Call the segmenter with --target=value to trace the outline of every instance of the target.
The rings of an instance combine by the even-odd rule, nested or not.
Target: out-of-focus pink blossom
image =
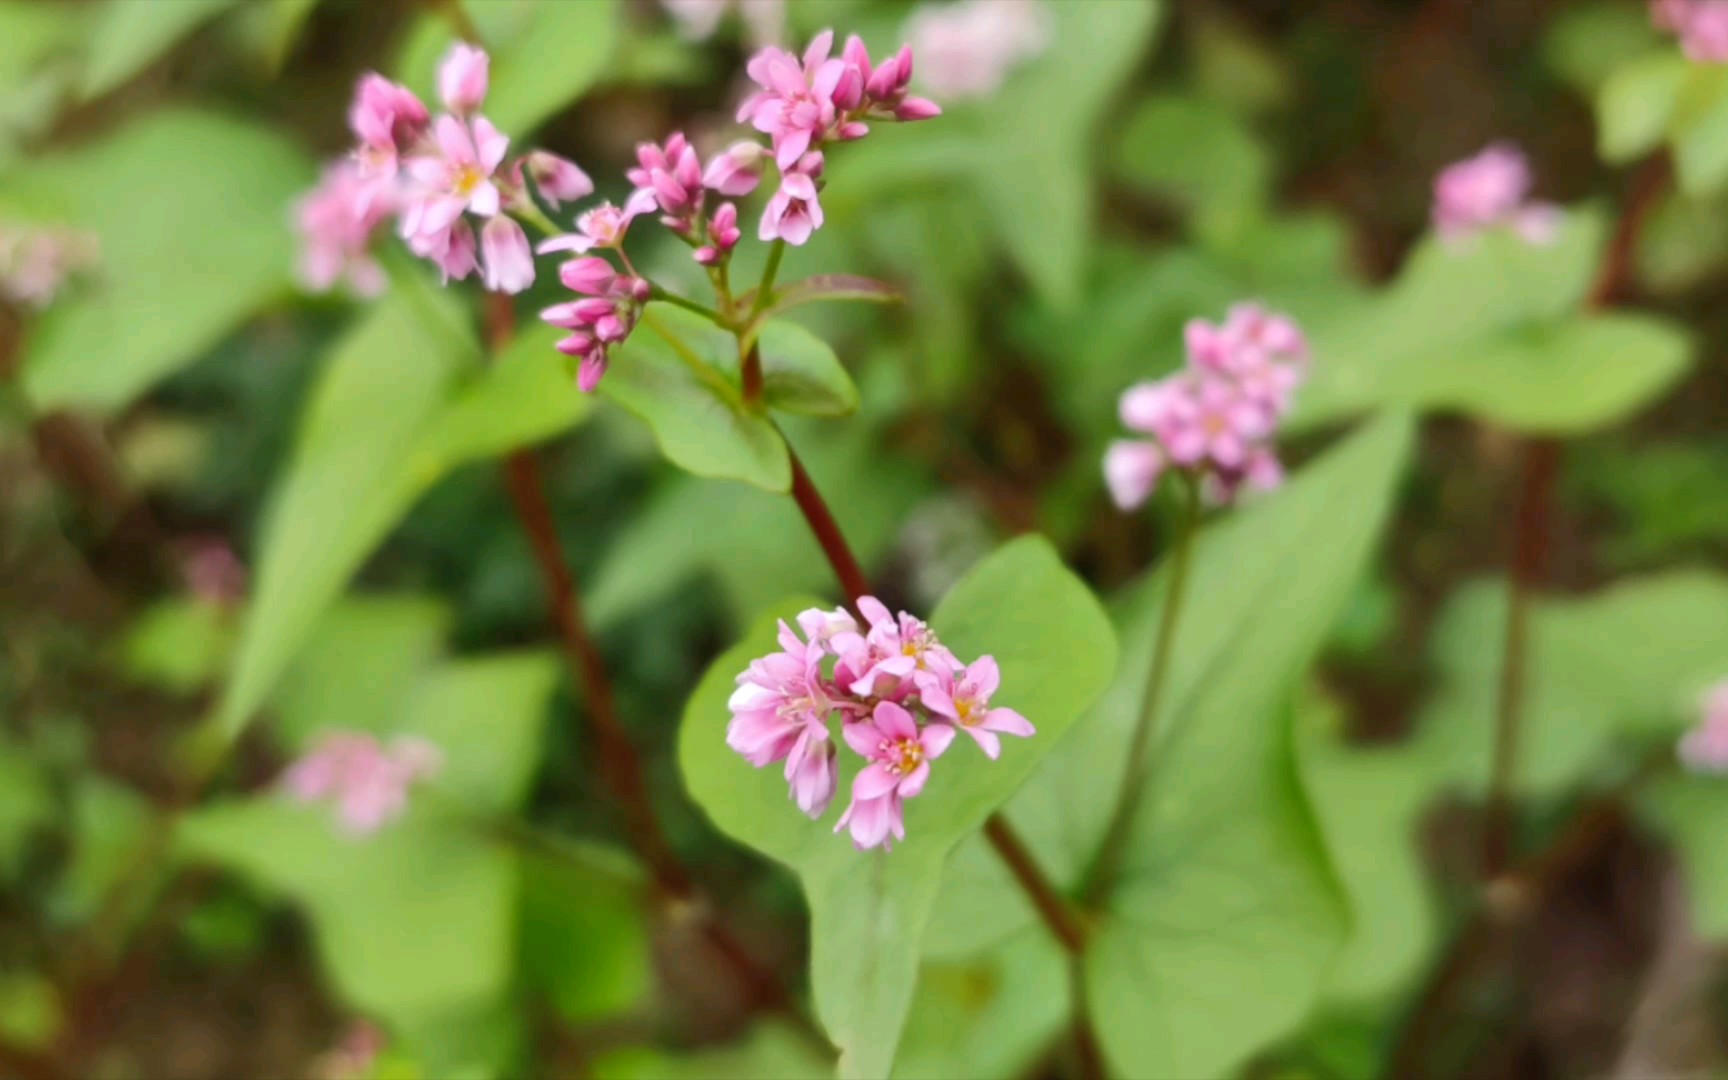
[[[246,570],[231,546],[220,537],[208,537],[192,542],[180,565],[188,587],[201,602],[220,607],[232,607],[245,597],[247,577]]]
[[[1447,167],[1435,178],[1433,220],[1442,239],[1457,244],[1489,228],[1511,227],[1529,243],[1547,243],[1555,237],[1561,214],[1553,204],[1529,201],[1532,177],[1526,156],[1515,145],[1505,142],[1494,143],[1477,155]]]
[[[996,93],[1013,69],[1044,52],[1052,37],[1049,13],[1039,0],[964,0],[958,3],[922,6],[912,14],[905,33],[920,60],[920,85],[947,101],[987,97]]]
[[[408,166],[416,187],[403,211],[402,228],[405,236],[432,234],[448,228],[466,211],[485,218],[498,214],[501,208],[501,194],[493,179],[507,152],[509,141],[484,116],[475,116],[469,123],[445,114],[435,122],[433,152],[414,158]]]
[[[1103,461],[1105,481],[1115,503],[1131,510],[1148,500],[1164,473],[1177,468],[1199,483],[1209,502],[1229,503],[1243,490],[1267,490],[1280,484],[1283,470],[1269,444],[1279,422],[1289,411],[1295,391],[1307,374],[1308,344],[1295,322],[1252,303],[1233,306],[1223,325],[1193,319],[1186,328],[1187,367],[1163,379],[1132,386],[1120,400],[1122,424],[1147,438],[1113,441]]]
[[[386,746],[368,732],[332,732],[322,737],[309,752],[292,764],[280,780],[285,793],[300,802],[331,802],[335,805],[339,826],[351,835],[367,835],[401,816],[405,810],[412,785],[436,775],[442,764],[442,754],[428,742],[411,736],[397,737]]]
[[[438,77],[440,96],[447,108],[457,114],[470,113],[480,108],[487,94],[489,82],[489,57],[485,50],[460,42],[453,45],[440,67]]]
[[[856,848],[865,850],[880,846],[891,850],[893,839],[904,839],[903,800],[919,795],[930,777],[930,763],[941,756],[952,742],[956,730],[948,724],[926,724],[921,730],[912,714],[895,702],[881,701],[868,718],[844,725],[842,731],[848,745],[870,763],[854,778],[851,802],[835,826],[836,832],[849,827]]]
[[[484,281],[488,290],[509,294],[519,293],[532,285],[535,279],[534,255],[526,233],[515,220],[505,215],[499,215],[490,219],[482,229],[480,241],[484,267]]]
[[[1660,29],[1677,34],[1686,57],[1694,62],[1715,64],[1728,63],[1728,0],[1651,0],[1652,22]]]
[[[742,16],[749,39],[758,44],[774,44],[783,37],[785,22],[785,0],[661,0],[661,4],[674,18],[682,35],[691,40],[704,40],[713,36],[727,12],[735,8]]]
[[[622,208],[605,203],[578,216],[576,220],[576,232],[543,241],[536,250],[541,254],[563,251],[571,251],[579,254],[598,249],[616,249],[622,246],[632,220],[656,206],[653,191],[636,190],[631,194]]]
[[[415,254],[432,262],[440,269],[442,280],[446,284],[452,279],[463,280],[479,268],[474,232],[466,219],[459,219],[442,231],[424,232],[406,236],[406,243]]]
[[[831,58],[833,31],[822,31],[808,46],[802,60],[776,47],[765,48],[747,63],[747,75],[762,88],[741,105],[737,118],[771,137],[777,166],[789,170],[835,122],[836,110],[832,96],[845,66],[841,60]]]
[[[1682,737],[1678,745],[1678,754],[1683,765],[1690,771],[1715,775],[1728,774],[1728,680],[1723,680],[1712,687],[1701,696],[1699,703],[1700,722]]]
[[[531,152],[523,159],[528,174],[541,196],[556,208],[567,202],[572,202],[592,194],[594,186],[588,174],[573,162],[550,152],[537,150]]]
[[[337,1044],[318,1058],[313,1067],[312,1074],[317,1080],[361,1080],[372,1075],[376,1061],[387,1045],[386,1035],[376,1025],[361,1019],[351,1025]]]
[[[426,107],[409,89],[374,73],[361,77],[349,115],[350,127],[359,142],[357,157],[362,177],[369,180],[388,180],[394,178],[398,170],[399,156],[419,142],[425,134],[430,118]]]
[[[393,197],[360,175],[360,167],[352,161],[339,161],[327,167],[318,185],[296,204],[295,219],[301,246],[298,274],[307,288],[320,292],[327,291],[344,281],[354,293],[365,298],[380,294],[386,285],[385,275],[370,251],[376,230],[395,210]]]
[[[35,308],[46,308],[73,275],[96,266],[99,261],[99,243],[93,234],[56,227],[0,223],[0,300]]]
[[[711,159],[703,176],[704,185],[724,196],[739,197],[750,194],[760,183],[763,162],[768,152],[758,143],[746,140],[734,143],[723,152]]]
[[[783,172],[780,186],[765,208],[759,227],[759,238],[765,241],[780,239],[793,246],[802,246],[824,222],[817,184],[823,168],[823,155],[818,152],[811,152],[798,161],[795,167]]]

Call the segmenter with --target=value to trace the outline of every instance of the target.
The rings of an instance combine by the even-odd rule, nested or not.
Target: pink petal
[[[903,798],[909,798],[916,797],[923,789],[931,773],[931,767],[927,761],[921,763],[899,783],[897,793]]]
[[[966,668],[965,680],[975,689],[975,696],[981,700],[988,700],[996,692],[1000,685],[1000,671],[999,666],[992,655],[986,654],[976,660]]]
[[[842,736],[850,748],[863,757],[873,760],[880,751],[881,744],[885,741],[883,733],[869,720],[860,720],[842,724]]]
[[[915,719],[909,712],[895,703],[885,701],[877,704],[873,713],[874,724],[883,736],[890,740],[916,739],[919,735]]]
[[[994,760],[999,758],[1001,750],[1000,740],[995,734],[981,727],[967,727],[963,729],[977,744],[989,759]]]
[[[1026,718],[1014,710],[1006,708],[996,708],[988,711],[979,725],[984,730],[999,732],[1024,738],[1034,736],[1037,730]]]
[[[919,737],[927,759],[933,760],[941,756],[951,744],[955,736],[956,730],[953,726],[943,723],[934,723],[927,726]]]
[[[893,791],[900,782],[899,776],[882,763],[873,763],[860,771],[854,781],[852,794],[855,801],[876,799]]]

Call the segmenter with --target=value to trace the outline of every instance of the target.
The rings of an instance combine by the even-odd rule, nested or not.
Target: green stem
[[[1158,722],[1159,707],[1166,688],[1178,623],[1189,575],[1193,545],[1200,518],[1199,485],[1191,480],[1184,483],[1185,503],[1179,519],[1169,581],[1149,675],[1140,712],[1128,752],[1125,779],[1098,854],[1080,893],[1084,902],[1096,905],[1107,895],[1119,873],[1135,815],[1145,797],[1153,770],[1149,753]]]
[[[745,323],[753,322],[767,304],[780,268],[786,246],[785,240],[776,240],[772,247],[760,282],[756,290],[749,316]]]
[[[538,206],[525,199],[510,208],[516,217],[535,227],[545,237],[549,238],[563,234],[562,230]]]
[[[672,293],[656,285],[652,285],[650,299],[664,302],[697,314],[724,330],[732,331],[733,327],[730,322],[718,311]]]

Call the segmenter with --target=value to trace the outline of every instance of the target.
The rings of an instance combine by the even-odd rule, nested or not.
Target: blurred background
[[[675,922],[648,921],[551,636],[543,591],[495,460],[419,451],[412,432],[463,389],[426,383],[427,352],[343,292],[315,295],[298,275],[294,203],[350,142],[344,114],[359,74],[380,69],[424,92],[457,24],[445,0],[0,0],[0,1031],[0,1077],[803,1075],[802,1048],[745,1015],[736,985]],[[1634,189],[1632,168],[1602,161],[1594,101],[1621,65],[1672,46],[1636,0],[1181,0],[742,1],[462,0],[494,59],[494,101],[522,138],[575,159],[616,200],[635,144],[681,128],[706,149],[730,141],[744,60],[760,42],[801,43],[824,25],[917,50],[920,86],[948,115],[840,150],[829,164],[828,225],[785,271],[868,273],[905,289],[904,306],[804,309],[859,382],[864,405],[847,421],[787,425],[884,598],[922,612],[1000,539],[1042,531],[1102,595],[1136,577],[1164,550],[1164,516],[1116,513],[1097,468],[1122,388],[1180,363],[1182,323],[1254,295],[1321,327],[1372,304],[1428,230],[1435,173],[1503,138],[1529,153],[1537,195],[1609,221]],[[1378,1075],[1466,918],[1477,808],[1435,786],[1401,797],[1335,763],[1358,747],[1392,750],[1491,692],[1480,587],[1509,561],[1521,437],[1464,401],[1404,401],[1424,411],[1418,458],[1401,485],[1392,532],[1330,641],[1298,717],[1322,822],[1391,905],[1368,973],[1238,1070],[1252,1076]],[[673,469],[638,419],[605,399],[573,401],[543,425],[541,462],[558,527],[671,841],[755,951],[797,984],[805,955],[803,904],[792,878],[719,837],[683,795],[672,748],[683,703],[707,662],[766,604],[794,591],[834,596],[829,570],[786,499]],[[1436,1075],[1710,1075],[1728,1064],[1724,968],[1696,907],[1711,837],[1670,839],[1577,770],[1547,785],[1538,815],[1594,814],[1595,826],[1498,961],[1458,975],[1421,1055]],[[1694,346],[1691,370],[1564,443],[1542,580],[1571,594],[1681,566],[1709,575],[1728,552],[1728,370],[1722,365],[1728,200],[1663,187],[1650,202],[1627,299],[1683,324]],[[522,861],[499,867],[483,850],[395,841],[364,860],[270,803],[269,786],[312,729],[374,726],[394,709],[435,716],[499,831],[532,830]],[[187,799],[188,742],[229,679],[261,549],[275,535],[333,601],[307,610],[262,713],[207,794],[225,801],[175,859],[140,860]],[[956,962],[929,972],[903,1075],[1057,1075],[1041,1039],[983,1060],[943,1056],[991,1000],[992,974]],[[1566,666],[1620,649],[1637,617],[1595,610]],[[682,250],[655,229],[632,253],[659,281],[700,285]],[[1285,449],[1298,468],[1367,400],[1312,413]],[[1560,725],[1603,700],[1543,686]],[[546,280],[517,303],[525,325],[559,290]],[[1715,628],[1720,594],[1678,585]],[[575,864],[533,855],[545,843],[579,847]]]

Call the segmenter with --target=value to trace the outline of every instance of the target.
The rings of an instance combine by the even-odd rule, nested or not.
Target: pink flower
[[[1558,209],[1549,204],[1526,201],[1533,181],[1526,157],[1515,145],[1503,142],[1490,145],[1478,155],[1445,168],[1436,179],[1433,219],[1442,239],[1456,244],[1488,228],[1512,227],[1529,242],[1544,243],[1552,238],[1558,222]]]
[[[489,57],[484,50],[459,41],[450,50],[440,67],[438,78],[440,95],[447,108],[458,114],[473,112],[481,106],[487,93],[489,80]]]
[[[415,145],[425,134],[430,115],[422,102],[407,88],[373,72],[361,77],[349,115],[349,124],[360,144],[358,155],[361,176],[368,179],[393,178],[397,172],[399,154]]]
[[[689,40],[702,40],[712,37],[729,8],[736,8],[742,16],[751,41],[769,45],[781,38],[784,26],[785,0],[661,0],[661,5],[678,21],[680,33]]]
[[[825,221],[819,200],[816,182],[823,168],[823,156],[818,152],[811,152],[798,161],[796,167],[783,173],[780,187],[765,208],[759,228],[759,238],[765,241],[780,239],[794,246],[802,246]]]
[[[182,560],[181,568],[189,589],[200,602],[220,607],[231,607],[245,597],[247,576],[245,567],[229,544],[220,537],[207,537],[195,542]]]
[[[1049,14],[1037,0],[967,0],[941,6],[925,5],[916,10],[907,25],[906,34],[912,46],[923,59],[921,83],[943,99],[988,98],[998,90],[1011,71],[1048,48],[1051,36]],[[900,85],[911,75],[909,62]]]
[[[544,151],[537,150],[529,153],[524,160],[527,172],[539,193],[556,208],[592,194],[594,187],[588,175],[574,163],[563,157]]]
[[[413,234],[406,237],[407,244],[415,254],[430,260],[440,268],[442,279],[446,285],[453,278],[459,280],[464,279],[478,268],[475,239],[472,228],[466,220],[459,219],[442,231]]]
[[[434,152],[412,159],[407,167],[417,187],[403,212],[402,227],[403,236],[433,235],[448,229],[466,211],[486,218],[500,213],[501,194],[493,178],[507,151],[509,140],[481,115],[466,123],[450,115],[441,115],[434,124]]]
[[[389,197],[381,197],[373,183],[361,177],[358,164],[342,160],[327,167],[318,185],[296,204],[295,214],[301,245],[299,273],[304,285],[315,291],[327,291],[344,280],[357,295],[371,297],[383,291],[386,283],[384,272],[371,254],[373,234],[394,207]]]
[[[597,248],[614,249],[621,247],[632,221],[655,206],[655,196],[652,191],[636,190],[631,194],[622,208],[607,203],[583,213],[576,220],[577,232],[543,241],[536,249],[541,255],[563,250],[584,253]]]
[[[741,232],[737,226],[737,211],[735,205],[728,202],[721,205],[710,220],[708,226],[709,243],[698,248],[693,254],[694,260],[703,265],[713,265],[722,261],[733,249],[741,237]]]
[[[1718,775],[1728,773],[1728,679],[1711,687],[1700,699],[1699,706],[1701,717],[1699,724],[1683,736],[1678,745],[1678,754],[1685,767],[1691,772]]]
[[[766,149],[756,142],[746,140],[737,142],[712,159],[703,175],[703,184],[722,195],[730,197],[742,197],[754,191],[761,179],[761,164],[767,153]]]
[[[497,215],[490,219],[483,228],[480,240],[484,264],[484,280],[487,290],[515,295],[532,285],[536,277],[533,253],[526,233],[515,220],[505,215]]]
[[[812,821],[821,817],[831,802],[837,788],[837,774],[835,768],[836,750],[824,723],[806,723],[787,755],[784,771],[792,799]]]
[[[1653,0],[1651,7],[1652,22],[1660,29],[1675,33],[1679,36],[1683,51],[1689,60],[1700,63],[1728,63],[1728,0]]]
[[[636,149],[638,167],[627,170],[626,176],[639,191],[650,193],[666,216],[665,223],[675,228],[687,224],[691,214],[700,212],[703,190],[702,168],[696,152],[681,133],[673,133],[663,146],[650,143],[639,144]]]
[[[0,224],[0,299],[35,308],[47,307],[74,273],[96,266],[100,260],[99,242],[93,234],[58,228]]]
[[[801,61],[780,48],[766,47],[747,63],[747,75],[762,88],[742,104],[736,117],[770,136],[779,168],[788,169],[818,142],[837,119],[832,95],[846,65],[839,59],[829,59],[833,41],[833,31],[823,31],[810,43]]]
[[[975,740],[992,761],[1001,755],[998,733],[1031,738],[1036,732],[1032,724],[1016,711],[1006,708],[989,708],[989,701],[1001,684],[999,667],[992,656],[984,655],[967,667],[956,670],[943,665],[916,675],[923,706],[933,714],[946,719]]]
[[[881,846],[886,850],[892,848],[890,837],[905,839],[902,800],[919,795],[929,778],[930,762],[941,756],[954,739],[955,729],[947,724],[930,724],[920,730],[912,714],[898,704],[886,701],[877,704],[870,718],[843,725],[843,734],[848,745],[870,762],[854,779],[851,802],[834,829],[848,828],[859,851]]]
[[[611,290],[618,277],[611,264],[601,257],[590,256],[569,261],[562,265],[559,272],[561,280],[566,287],[578,293],[589,295],[603,295]]]
[[[1166,466],[1165,455],[1157,443],[1137,440],[1115,440],[1109,445],[1104,460],[1104,471],[1107,485],[1113,500],[1119,508],[1126,511],[1136,509],[1151,496]]]
[[[335,732],[323,736],[311,751],[291,765],[282,778],[283,789],[299,802],[334,801],[339,825],[353,835],[367,835],[405,812],[410,786],[438,773],[443,759],[436,747],[415,737],[398,737],[386,748],[371,733]]]
[[[932,670],[935,666],[958,667],[960,662],[941,644],[928,624],[902,611],[897,618],[877,598],[866,596],[858,599],[858,608],[869,623],[869,630],[862,636],[854,630],[842,630],[832,637],[832,647],[838,659],[834,675],[835,682],[853,694],[868,698],[890,698],[902,696],[913,688],[912,678],[916,672]]]

